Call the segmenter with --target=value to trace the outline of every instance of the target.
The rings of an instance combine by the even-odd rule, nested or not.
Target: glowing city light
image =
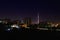
[[[56,27],[60,24],[56,24],[55,27]]]
[[[7,29],[9,31],[12,29]]]
[[[1,24],[3,22],[1,21],[0,21]]]
[[[19,26],[17,25],[11,25],[12,28],[19,28]]]

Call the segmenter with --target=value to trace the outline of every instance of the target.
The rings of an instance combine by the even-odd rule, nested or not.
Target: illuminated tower
[[[39,9],[38,8],[34,8],[34,11],[38,12],[37,13],[37,18],[35,19],[37,19],[36,23],[39,24]]]
[[[39,25],[39,12],[37,16],[38,17],[37,22]]]

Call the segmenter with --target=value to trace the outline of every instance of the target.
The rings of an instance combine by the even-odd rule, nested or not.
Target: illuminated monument
[[[37,7],[37,23],[38,25],[40,21],[39,18],[39,11]]]
[[[37,22],[39,25],[40,20],[39,22],[39,12],[37,16],[38,18]]]

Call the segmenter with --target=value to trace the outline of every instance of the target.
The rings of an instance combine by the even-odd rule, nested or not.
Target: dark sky
[[[35,19],[35,22],[37,18],[37,14],[38,12],[40,16],[40,20],[46,20],[59,21],[60,19],[60,2],[58,1],[45,1],[47,0],[43,1],[45,0],[37,1],[25,1],[13,0],[14,1],[10,0],[11,1],[7,0],[3,1],[4,0],[0,1],[0,18],[5,18],[5,17],[13,19],[20,19],[26,17],[32,17],[34,21]]]

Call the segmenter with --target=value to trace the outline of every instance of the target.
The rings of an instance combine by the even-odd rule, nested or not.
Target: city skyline
[[[47,0],[43,1],[42,0],[38,2],[39,1],[29,1],[31,2],[27,1],[20,1],[16,0],[18,1],[1,1],[0,4],[0,18],[9,18],[15,20],[13,19],[18,19],[19,20],[25,17],[31,17],[35,23],[36,20],[37,22],[37,15],[39,11],[40,18],[39,16],[40,21],[47,21],[45,20],[52,21],[56,21],[60,22],[60,6],[59,5],[60,3],[56,1],[45,1]],[[38,9],[38,10],[37,11],[37,9]]]

